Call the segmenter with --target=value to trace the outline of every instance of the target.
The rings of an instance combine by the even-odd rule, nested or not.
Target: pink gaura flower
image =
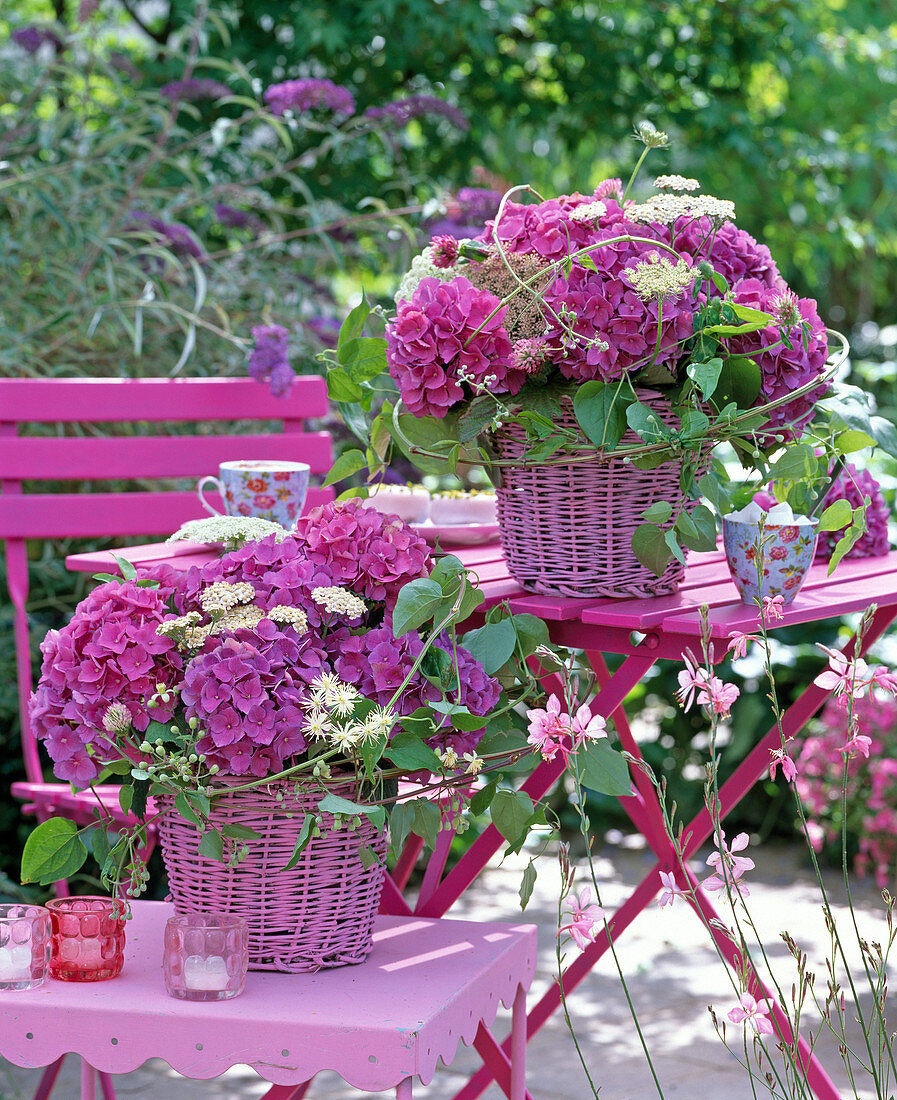
[[[713,713],[722,718],[726,718],[730,716],[731,707],[740,695],[740,690],[736,685],[724,683],[720,678],[713,676],[701,690],[698,695],[697,700],[700,705],[708,707]]]
[[[749,890],[741,881],[743,874],[755,867],[754,861],[749,857],[738,856],[733,853],[746,849],[749,843],[748,833],[742,832],[734,838],[730,847],[725,845],[725,834],[721,832],[721,846],[720,851],[713,852],[706,860],[707,865],[715,868],[715,873],[703,881],[702,888],[713,892],[725,890],[727,885],[733,886],[738,885],[742,896],[749,896]]]
[[[744,992],[740,998],[740,1005],[730,1010],[727,1018],[734,1023],[749,1022],[758,1035],[774,1035],[774,1027],[769,1017],[770,1008],[767,999],[756,1000],[750,993]]]
[[[781,594],[774,596],[767,596],[763,598],[763,613],[765,618],[775,621],[783,618],[784,612],[784,598]]]
[[[660,871],[659,874],[664,889],[659,898],[658,903],[661,907],[672,906],[677,897],[685,897],[685,893],[675,881],[675,877],[673,872]]]
[[[840,750],[845,756],[850,757],[860,754],[867,758],[869,757],[872,744],[872,739],[868,736],[857,733],[847,741],[847,742]]]
[[[861,698],[865,693],[866,688],[872,680],[873,675],[865,661],[860,658],[850,658],[838,651],[817,642],[818,647],[829,657],[829,668],[818,676],[814,682],[817,686],[833,692],[837,697],[846,693],[856,698]]]
[[[560,751],[566,763],[572,748],[571,731],[571,720],[569,715],[561,712],[561,700],[553,695],[548,701],[546,710],[534,709],[529,712],[529,730],[528,743],[537,748],[544,760],[552,761]]]
[[[878,687],[892,695],[897,695],[897,674],[884,666],[880,665],[872,669],[869,682],[871,686]]]
[[[708,683],[709,677],[707,670],[697,665],[691,653],[687,652],[682,655],[685,668],[678,673],[679,688],[676,692],[676,696],[685,711],[690,709],[695,700],[696,693],[705,689]]]
[[[770,763],[769,770],[770,778],[774,780],[776,768],[781,765],[783,773],[787,781],[792,782],[796,779],[798,774],[796,765],[793,760],[789,757],[784,749],[780,749],[771,753],[772,758]]]
[[[573,939],[580,950],[584,950],[590,942],[594,941],[597,931],[596,926],[605,920],[605,911],[600,905],[591,902],[591,889],[588,885],[579,892],[578,898],[574,897],[568,900],[570,921],[560,927],[558,935],[568,933]]]
[[[729,637],[730,641],[727,647],[727,653],[732,653],[735,658],[742,658],[746,656],[747,648],[748,644],[756,643],[760,640],[756,636],[744,633],[736,630],[729,633]]]
[[[575,747],[580,747],[584,742],[596,740],[607,737],[605,718],[599,714],[593,714],[587,704],[583,704],[578,709],[572,720],[571,729]]]

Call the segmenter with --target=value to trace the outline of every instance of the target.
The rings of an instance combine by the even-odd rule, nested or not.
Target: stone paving
[[[652,905],[618,940],[617,951],[665,1097],[752,1100],[755,1095],[746,1074],[716,1036],[707,1009],[712,1003],[721,1018],[738,1000],[700,922],[681,901],[671,909]],[[758,866],[749,876],[751,913],[787,992],[795,975],[792,960],[778,933],[790,930],[817,966],[817,987],[824,993],[828,939],[811,870],[802,864],[797,847],[768,845],[751,852]],[[607,955],[570,998],[581,1045],[602,1100],[646,1100],[658,1096],[612,962]],[[159,1059],[115,1080],[120,1099],[171,1100],[258,1100],[266,1086],[246,1067],[238,1067],[211,1082],[192,1082],[178,1077]],[[588,1100],[592,1095],[563,1020],[555,1016],[529,1045],[528,1085],[534,1100]],[[461,918],[518,921],[517,891],[522,864],[517,860],[490,868],[452,913]],[[549,855],[541,859],[538,883],[524,919],[539,924],[540,964],[530,999],[531,1005],[553,981],[557,864]],[[605,846],[596,862],[604,904],[613,908],[652,865],[650,854],[635,848]],[[449,1100],[479,1063],[475,1052],[462,1046],[451,1068],[440,1069],[430,1086],[414,1090],[423,1100]],[[885,942],[886,930],[881,900],[872,886],[862,882],[852,887],[861,931],[867,939]],[[32,1095],[38,1073],[20,1070],[0,1060],[0,1100],[24,1100]],[[858,1080],[856,1090],[850,1089],[833,1043],[825,1042],[823,1060],[845,1096],[870,1100],[878,1095]],[[345,1086],[335,1074],[321,1074],[309,1091],[309,1100],[349,1100],[362,1094]],[[827,882],[840,929],[850,928],[840,875],[831,874]],[[53,1096],[58,1100],[75,1100],[79,1095],[77,1060],[72,1059]],[[729,1024],[728,1038],[740,1050],[741,1028]],[[494,1086],[484,1093],[485,1100],[498,1100],[503,1094]],[[756,1096],[769,1096],[758,1087]]]

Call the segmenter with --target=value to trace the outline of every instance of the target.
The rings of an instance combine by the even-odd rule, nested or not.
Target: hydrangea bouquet
[[[434,564],[424,540],[402,521],[352,501],[323,505],[301,518],[290,536],[272,535],[245,544],[183,574],[162,566],[140,576],[124,562],[124,577],[106,579],[80,603],[69,625],[45,638],[41,679],[32,699],[31,719],[60,779],[83,791],[113,774],[122,777],[121,804],[140,819],[136,827],[121,831],[101,820],[83,830],[61,818],[39,824],[25,845],[23,878],[46,883],[75,872],[87,856],[88,842],[108,884],[138,894],[147,877],[141,853],[152,816],[151,795],[174,796],[179,812],[198,826],[201,853],[238,862],[247,832],[218,832],[209,814],[223,779],[228,791],[287,779],[316,784],[326,810],[329,787],[351,784],[357,800],[339,802],[343,815],[366,815],[380,827],[395,802],[398,776],[417,775],[427,797],[403,799],[402,825],[394,830],[395,844],[413,827],[423,836],[436,836],[441,813],[459,814],[476,775],[529,753],[522,718],[511,709],[536,689],[525,661],[548,639],[541,621],[492,609],[478,628],[459,637],[455,629],[484,601],[456,557],[444,557]],[[441,810],[432,793],[446,791]]]
[[[612,456],[645,471],[670,463],[681,465],[683,492],[722,511],[749,498],[750,492],[773,481],[779,498],[805,513],[822,501],[840,453],[874,444],[881,435],[856,391],[842,401],[832,392],[832,375],[847,353],[845,338],[827,331],[813,302],[788,288],[768,248],[736,225],[733,203],[700,193],[698,181],[674,175],[656,177],[653,192],[636,201],[630,196],[638,167],[626,187],[617,178],[605,179],[591,192],[544,199],[527,187],[512,188],[473,240],[436,235],[403,278],[382,336],[361,335],[370,310],[364,301],[345,321],[337,349],[325,355],[331,392],[357,430],[362,409],[373,423],[359,434],[368,447],[345,455],[337,472],[341,477],[388,462],[393,443],[429,472],[479,461],[499,480],[508,461],[495,444],[509,428],[525,433],[525,463],[551,466]],[[710,550],[717,540],[713,512],[704,505],[687,509],[660,504],[646,516],[633,547],[640,560],[658,573],[684,546]],[[734,502],[729,499],[729,473],[718,462],[708,471],[708,451],[725,440],[759,480]],[[644,124],[638,130],[646,150],[666,145],[666,136]],[[381,406],[384,386],[393,393]]]

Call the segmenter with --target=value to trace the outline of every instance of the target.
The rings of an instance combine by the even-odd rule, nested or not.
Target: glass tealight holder
[[[166,989],[169,995],[180,999],[198,1001],[216,1001],[236,997],[243,991],[248,963],[248,925],[243,917],[219,913],[179,915],[169,918],[165,929],[163,966]]]
[[[25,990],[40,986],[46,978],[50,951],[50,915],[45,907],[16,903],[0,905],[0,990]]]
[[[123,902],[101,896],[79,896],[52,900],[47,903],[52,927],[50,961],[49,967],[50,977],[63,981],[88,982],[109,980],[120,975],[123,966],[125,939],[125,906]]]

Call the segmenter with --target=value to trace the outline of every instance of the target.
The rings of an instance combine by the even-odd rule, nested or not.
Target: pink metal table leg
[[[86,1060],[82,1058],[81,1063],[81,1091],[80,1096],[81,1100],[96,1100],[96,1089],[95,1070]]]
[[[302,1100],[306,1093],[312,1081],[308,1081],[298,1085],[274,1085],[265,1093],[261,1100]]]
[[[413,1100],[412,1084],[412,1078],[409,1077],[404,1079],[396,1088],[395,1092],[396,1100]]]
[[[101,1071],[98,1075],[103,1100],[116,1100],[116,1096],[113,1084],[110,1075]]]
[[[51,1093],[60,1070],[66,1056],[64,1055],[46,1068],[43,1073],[33,1100],[47,1100]]]
[[[527,1024],[526,1009],[526,992],[521,985],[518,989],[514,1002],[512,1014],[511,1051],[511,1085],[510,1100],[524,1100],[526,1089],[525,1083],[526,1069]]]

